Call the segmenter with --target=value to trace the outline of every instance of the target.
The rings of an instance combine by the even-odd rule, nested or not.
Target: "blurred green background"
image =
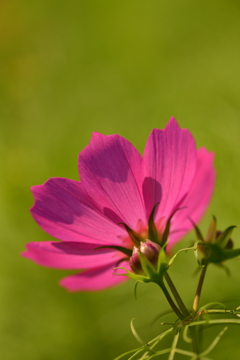
[[[102,1],[0,0],[0,106],[1,142],[0,212],[1,232],[0,274],[0,358],[4,360],[73,360],[112,359],[123,352],[138,346],[129,329],[130,320],[136,316],[135,326],[146,341],[163,331],[158,323],[151,327],[150,321],[160,312],[169,307],[158,289],[151,285],[140,285],[138,300],[133,299],[133,282],[129,281],[121,286],[98,293],[68,293],[57,285],[58,280],[69,273],[40,267],[19,255],[27,242],[51,239],[34,223],[28,211],[33,201],[29,188],[56,176],[77,179],[77,155],[87,145],[93,131],[109,134],[116,133],[128,138],[141,152],[152,127],[163,128],[171,116],[175,116],[182,127],[186,127],[194,134],[198,146],[204,146],[216,153],[217,186],[210,208],[201,226],[205,232],[212,213],[217,216],[221,229],[231,224],[240,224],[240,208],[239,204],[240,112],[239,98],[240,90],[240,2],[236,0],[194,0],[143,0]],[[240,262],[238,258],[228,265],[232,275],[229,279],[222,270],[210,267],[203,292],[202,303],[212,301],[228,301],[230,306],[240,305],[240,291],[239,280]],[[171,273],[188,305],[191,306],[197,279],[192,276],[196,266],[192,253],[182,254],[172,268]],[[211,355],[214,360],[240,358],[239,336],[240,327],[231,326]],[[209,328],[205,334],[205,346],[221,328]],[[240,247],[240,235],[237,229],[233,237],[236,246]],[[188,245],[194,234],[189,234],[183,245]]]

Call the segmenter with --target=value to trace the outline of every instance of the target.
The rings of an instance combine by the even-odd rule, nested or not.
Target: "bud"
[[[206,265],[208,263],[212,263],[217,264],[223,266],[224,262],[240,255],[240,249],[233,249],[234,244],[231,238],[232,231],[237,226],[231,226],[227,227],[224,231],[217,230],[217,221],[215,217],[213,217],[207,235],[205,239],[197,225],[193,223],[196,233],[198,240],[197,242],[198,246],[198,250],[200,250],[203,255],[202,259],[198,258],[198,262],[202,265]]]
[[[160,249],[159,245],[147,239],[145,242],[141,242],[139,248],[135,247],[133,249],[132,255],[129,261],[130,266],[133,271],[138,274],[144,274],[144,272],[142,268],[141,260],[140,259],[139,252],[141,252],[145,257],[152,265],[156,267],[158,260],[159,253]]]
[[[129,260],[129,264],[134,273],[139,274],[143,274],[144,272],[143,273],[141,262],[139,256],[139,250],[138,248],[134,246],[132,253],[132,255]]]

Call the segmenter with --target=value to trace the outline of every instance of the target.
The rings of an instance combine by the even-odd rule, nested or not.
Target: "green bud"
[[[217,231],[217,221],[214,216],[210,224],[206,238],[203,237],[198,227],[194,224],[195,229],[197,237],[200,241],[199,242],[198,249],[202,254],[202,259],[200,263],[204,265],[207,263],[212,263],[220,265],[225,261],[232,258],[237,257],[240,253],[240,249],[233,249],[233,242],[231,238],[232,231],[237,226],[230,226],[223,231]]]

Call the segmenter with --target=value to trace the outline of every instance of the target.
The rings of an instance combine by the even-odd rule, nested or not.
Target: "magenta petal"
[[[174,118],[171,118],[164,130],[160,130],[154,129],[150,135],[145,148],[143,165],[145,178],[143,185],[143,192],[148,216],[157,202],[161,202],[157,209],[156,220],[162,216],[169,217],[172,212],[181,199],[186,196],[195,174],[196,164],[196,151],[194,139],[189,131],[185,129],[181,129]]]
[[[171,230],[172,232],[169,245],[171,247],[175,243],[187,232],[192,229],[192,225],[189,219],[190,218],[196,223],[198,222],[205,211],[209,203],[214,189],[215,181],[216,174],[213,166],[214,154],[206,151],[208,150],[202,148],[197,151],[197,170],[191,187],[188,194],[181,204],[180,206],[187,207],[177,212],[172,221],[172,225]]]
[[[134,148],[132,144],[123,138],[117,135],[104,136],[98,133],[94,133],[90,143],[80,154],[79,159],[79,172],[84,187],[87,192],[97,203],[102,212],[118,223],[123,222],[134,228],[139,219],[145,220],[145,211],[143,203],[141,190],[142,182],[142,159],[138,151]]]
[[[116,261],[120,259],[120,253],[118,256],[117,252],[109,249],[96,249],[100,244],[89,244],[77,242],[71,242],[45,241],[43,242],[34,242],[26,244],[27,250],[21,255],[34,261],[38,264],[44,266],[52,268],[63,269],[86,269],[98,266],[102,266],[113,262],[114,258]]]
[[[61,178],[52,178],[42,185],[35,186],[31,189],[35,198],[35,203],[31,210],[32,215],[37,223],[42,227],[42,229],[57,239],[68,241],[75,241],[104,244],[111,243],[111,245],[119,245],[123,242],[117,236],[125,234],[123,229],[108,218],[94,207],[93,201],[91,201],[82,189],[80,182]]]
[[[123,282],[127,280],[127,277],[123,276],[114,275],[114,273],[127,273],[123,270],[113,270],[117,263],[112,263],[114,264],[110,265],[85,271],[81,273],[69,276],[64,278],[60,281],[60,285],[72,292],[77,291],[97,291],[105,289],[114,286]],[[127,262],[122,262],[119,266],[129,269],[129,266]]]
[[[63,241],[32,242],[27,245],[27,251],[21,254],[41,265],[61,269],[86,269],[83,272],[61,279],[61,285],[71,291],[97,291],[113,286],[126,280],[126,276],[117,276],[112,273],[125,271],[113,268],[121,265],[129,270],[129,264],[124,255],[118,251],[110,249],[95,249],[101,245],[134,247],[128,234],[133,234],[128,227],[143,236],[150,236],[147,227],[150,213],[154,210],[156,228],[161,232],[169,216],[174,213],[171,223],[169,248],[192,228],[189,218],[196,222],[200,219],[210,200],[215,180],[215,172],[213,168],[213,155],[204,149],[196,150],[194,139],[188,130],[180,128],[172,117],[164,130],[154,129],[148,138],[143,158],[130,142],[117,135],[105,136],[94,132],[90,143],[79,155],[79,169],[81,182],[60,178],[54,178],[41,185],[32,188],[35,201],[31,211],[33,217],[43,230],[52,236]],[[151,216],[149,223],[150,229],[153,229]]]

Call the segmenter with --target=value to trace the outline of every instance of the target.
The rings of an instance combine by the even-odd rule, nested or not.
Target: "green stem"
[[[203,267],[201,272],[197,288],[193,303],[193,311],[195,312],[198,310],[200,298],[201,293],[204,280],[207,268],[207,262]],[[198,339],[198,329],[197,327],[193,327],[191,330],[192,342],[193,351],[197,356],[196,360],[198,360],[201,358],[197,355],[199,355],[200,351]]]
[[[189,317],[190,315],[190,314],[187,309],[175,286],[170,277],[168,273],[166,272],[165,274],[165,278],[170,289],[180,309],[185,316],[185,317]]]
[[[207,262],[203,267],[201,272],[197,288],[193,304],[193,311],[197,311],[198,309],[200,298],[201,293],[204,280],[207,268]]]
[[[231,319],[221,319],[205,320],[195,321],[189,324],[188,326],[190,327],[194,327],[199,325],[212,324],[236,324],[240,325],[240,319],[235,319],[229,318]]]
[[[204,310],[201,312],[198,313],[202,314],[200,313],[209,314],[222,314],[222,313],[226,314],[226,313],[235,315],[239,317],[240,313],[240,311],[238,310],[221,309],[207,309],[209,310]]]
[[[185,317],[181,312],[172,299],[171,296],[168,291],[166,287],[163,282],[159,282],[158,284],[162,290],[169,304],[175,313],[178,317],[179,318],[184,321]]]
[[[193,351],[196,355],[197,357],[194,359],[199,360],[200,360],[200,357],[198,355],[200,354],[200,350],[199,346],[198,337],[197,327],[192,327],[194,328],[191,328],[190,332],[192,340],[192,347]]]
[[[171,349],[171,352],[170,352],[168,360],[173,360],[176,353],[176,349],[179,337],[180,331],[179,333],[179,329],[177,329],[177,332],[174,338]]]

